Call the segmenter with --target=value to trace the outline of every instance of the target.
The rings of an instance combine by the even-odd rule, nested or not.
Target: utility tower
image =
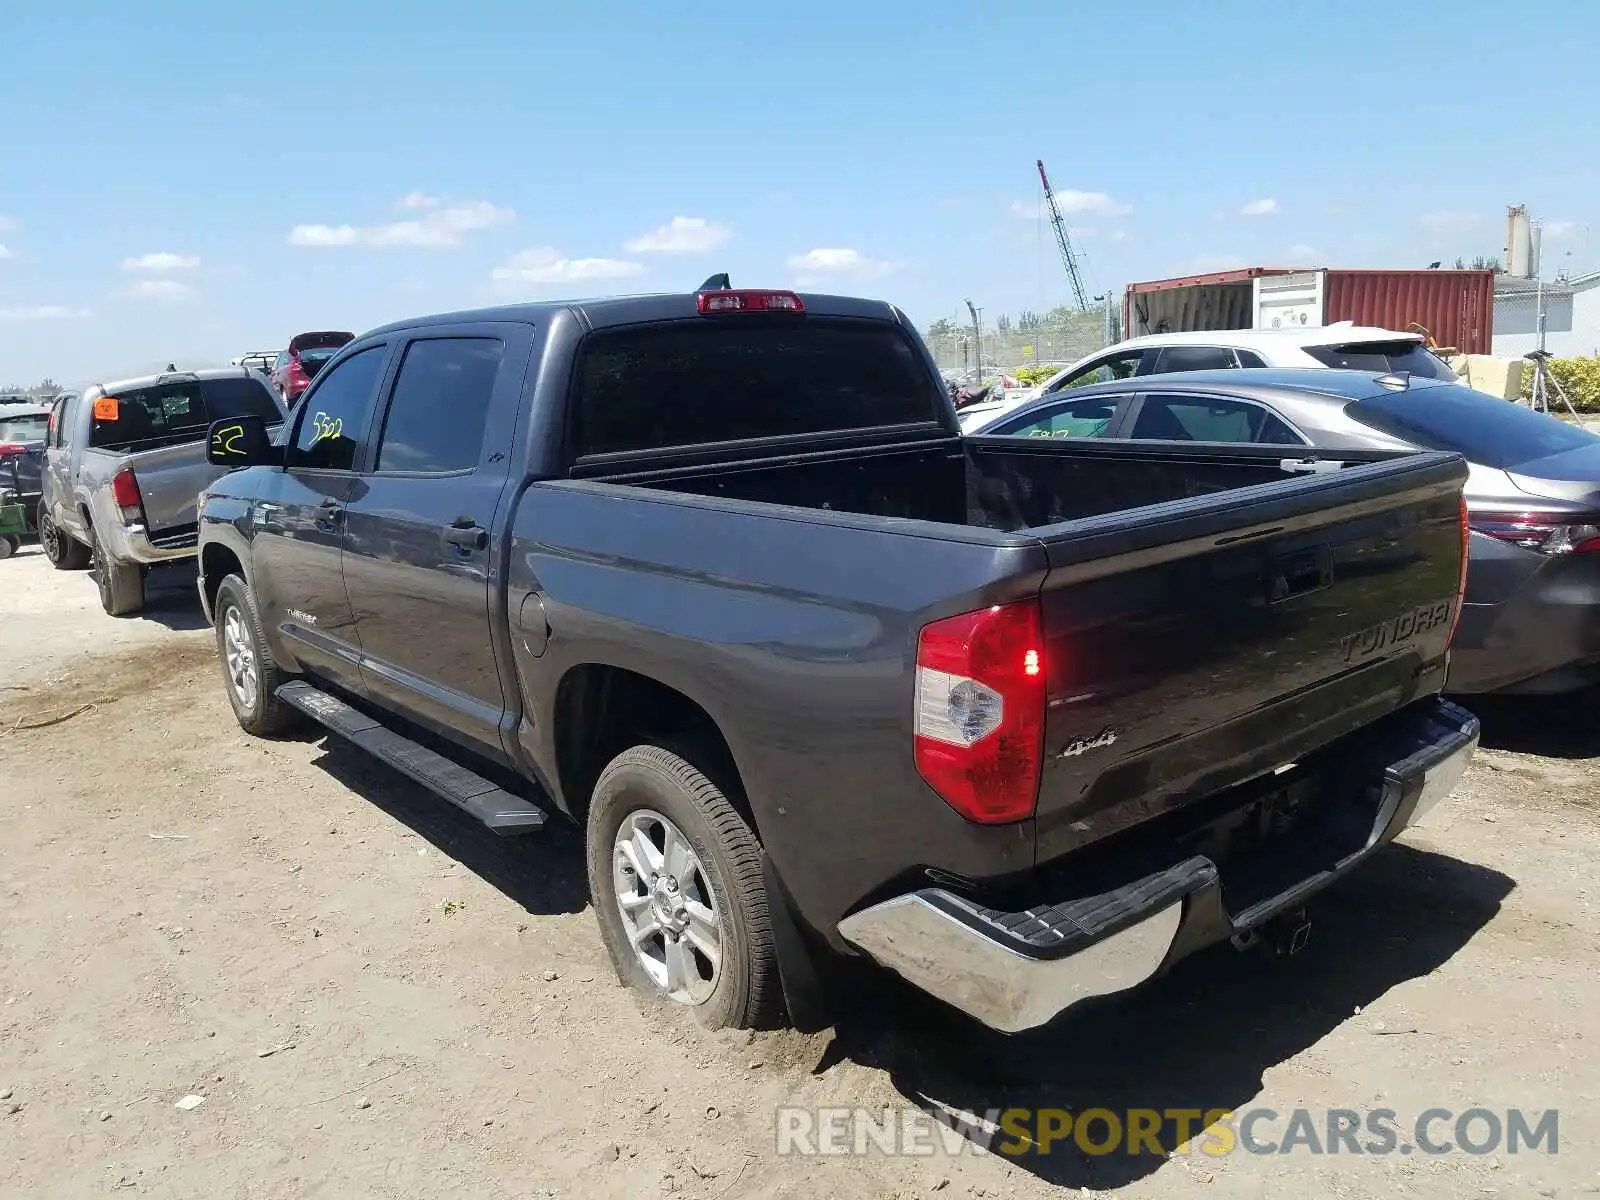
[[[1047,176],[1043,160],[1035,160],[1043,189],[1051,223],[1054,229],[1064,267],[1069,279],[1078,309],[1083,312],[1090,312],[1090,302],[1077,258],[1071,246],[1066,223],[1060,210]]]

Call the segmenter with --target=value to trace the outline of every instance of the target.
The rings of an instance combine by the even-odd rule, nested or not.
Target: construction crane
[[[1090,312],[1090,302],[1077,258],[1071,246],[1066,223],[1057,203],[1042,160],[1035,160],[1049,214],[1050,220],[1055,232],[1062,260],[1071,285],[1078,308],[1083,312]]]

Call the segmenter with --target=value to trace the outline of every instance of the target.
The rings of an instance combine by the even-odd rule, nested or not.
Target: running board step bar
[[[276,696],[336,734],[460,808],[501,836],[542,831],[548,816],[543,809],[498,787],[488,780],[420,744],[401,735],[335,697],[299,680],[280,685]]]

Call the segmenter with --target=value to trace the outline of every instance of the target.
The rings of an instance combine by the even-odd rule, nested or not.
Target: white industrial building
[[[1546,351],[1557,357],[1600,357],[1600,271],[1540,282],[1541,232],[1539,225],[1530,221],[1525,205],[1508,207],[1504,273],[1496,276],[1495,283],[1492,347],[1496,357],[1519,358],[1539,347],[1540,316],[1542,311]]]
[[[1579,276],[1546,282],[1541,290],[1545,319],[1545,348],[1555,357],[1600,356],[1600,270]],[[1520,357],[1538,347],[1538,314],[1540,306],[1540,289],[1537,281],[1504,274],[1496,277],[1494,303],[1493,354],[1504,357]]]

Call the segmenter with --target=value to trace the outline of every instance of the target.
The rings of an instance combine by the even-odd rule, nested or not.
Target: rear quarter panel
[[[558,793],[556,742],[571,735],[554,722],[561,682],[575,669],[592,663],[637,672],[674,688],[703,708],[724,733],[740,772],[763,843],[803,914],[826,937],[849,907],[913,865],[927,863],[982,878],[1028,869],[1034,860],[1032,823],[983,828],[964,821],[921,781],[913,763],[912,696],[917,632],[929,619],[1036,592],[1043,577],[1043,550],[1028,539],[936,526],[700,499],[597,484],[557,482],[532,485],[515,511],[508,577],[513,643],[525,713],[518,734],[523,749]],[[525,596],[541,593],[552,635],[542,656],[533,656],[515,621]]]

